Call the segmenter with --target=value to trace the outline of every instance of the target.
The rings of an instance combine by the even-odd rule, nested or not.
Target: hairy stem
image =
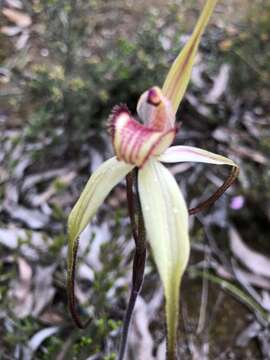
[[[144,271],[145,265],[146,254],[145,235],[145,231],[142,213],[139,198],[137,183],[137,171],[134,171],[126,176],[128,208],[131,222],[133,236],[135,241],[135,247],[136,245],[135,253],[133,261],[133,266],[132,287],[127,309],[124,320],[122,335],[118,360],[123,360],[124,358],[126,346],[129,327],[132,315],[135,305],[137,297],[140,291],[143,280]],[[136,192],[134,197],[133,187],[134,179],[136,182]],[[139,217],[136,221],[136,214]]]

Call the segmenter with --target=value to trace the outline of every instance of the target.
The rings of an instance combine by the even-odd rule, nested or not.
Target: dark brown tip
[[[148,93],[147,102],[152,105],[154,106],[158,106],[161,102],[161,98],[159,93],[156,88],[151,88]]]

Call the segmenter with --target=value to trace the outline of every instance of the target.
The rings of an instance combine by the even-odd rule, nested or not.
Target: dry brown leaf
[[[24,180],[23,181],[22,187],[22,191],[26,191],[31,189],[33,187],[40,183],[42,183],[51,180],[51,179],[59,176],[63,176],[67,172],[67,168],[59,168],[61,169],[56,169],[50,170],[32,175],[26,176]]]
[[[19,11],[7,8],[4,8],[2,11],[3,15],[5,15],[8,19],[10,21],[14,23],[18,26],[22,28],[25,28],[31,25],[32,21],[29,15],[26,14]]]
[[[268,159],[261,153],[251,148],[239,145],[235,145],[231,147],[231,150],[237,154],[239,156],[247,157],[248,158],[260,164],[266,164],[268,163]]]
[[[5,0],[5,1],[7,4],[8,5],[11,7],[21,9],[23,8],[23,5],[21,1],[19,0]]]
[[[133,316],[132,325],[130,329],[129,344],[129,348],[134,355],[136,354],[136,359],[141,360],[147,359],[150,360],[154,360],[153,353],[154,342],[149,329],[150,321],[147,310],[148,310],[147,303],[141,298],[143,297],[138,296],[136,305]]]
[[[29,39],[29,36],[30,34],[28,30],[24,30],[20,35],[17,40],[15,45],[16,47],[16,49],[20,50],[24,48],[26,45]]]
[[[209,103],[217,103],[220,98],[225,92],[228,86],[229,79],[230,75],[230,66],[227,64],[223,64],[220,69],[218,74],[217,75],[214,79],[213,87],[212,87],[210,91],[205,97],[206,101]]]
[[[53,197],[56,193],[57,195],[58,190],[55,182],[53,182],[45,191],[39,194],[32,197],[31,201],[31,205],[35,207],[41,206],[44,203],[48,202],[52,196]],[[76,176],[76,172],[75,171],[71,171],[67,173],[58,177],[56,180],[58,183],[64,186],[68,186],[73,180]]]
[[[39,316],[39,320],[40,320],[45,323],[51,325],[58,325],[62,323],[63,323],[64,320],[62,316],[58,312],[51,310],[53,309],[48,309],[47,311],[43,312],[41,316]]]
[[[251,271],[256,274],[262,275],[270,278],[270,259],[263,255],[258,253],[247,246],[242,239],[238,231],[232,226],[229,231],[230,243],[231,249],[234,255]]]
[[[31,313],[33,302],[33,297],[31,292],[32,274],[32,270],[30,266],[24,258],[18,257],[18,265],[19,279],[15,280],[9,292],[9,296],[12,303],[12,310],[18,318],[23,318],[27,316]]]
[[[56,290],[53,285],[53,275],[57,266],[54,264],[45,267],[37,266],[35,275],[34,280],[34,293],[33,291],[34,299],[34,303],[32,311],[32,316],[38,316],[52,300],[55,294]]]
[[[12,219],[15,219],[24,223],[30,228],[33,229],[39,229],[43,228],[47,225],[49,221],[49,217],[45,214],[38,210],[29,209],[23,206],[18,205],[18,204],[6,201],[4,203],[4,207],[5,209],[9,214]]]
[[[57,332],[60,330],[57,326],[51,326],[53,327],[46,328],[39,331],[34,335],[32,337],[24,348],[23,355],[23,360],[30,360],[34,358],[34,353],[46,339],[52,336]]]
[[[14,36],[18,34],[22,31],[21,27],[17,26],[4,26],[0,28],[0,32],[8,36]]]

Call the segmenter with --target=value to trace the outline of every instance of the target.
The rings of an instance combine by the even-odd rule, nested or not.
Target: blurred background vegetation
[[[82,314],[94,316],[92,324],[86,331],[76,330],[68,315],[65,288],[66,256],[66,218],[90,174],[112,151],[106,129],[106,121],[114,104],[126,103],[134,114],[137,100],[143,91],[153,85],[161,85],[172,62],[190,34],[204,1],[175,1],[91,0],[0,0],[0,126],[1,136],[0,159],[0,337],[1,359],[115,359],[120,337],[121,323],[128,296],[133,247],[127,214],[124,183],[114,191],[81,241],[77,291]],[[219,2],[211,22],[203,38],[189,90],[177,116],[183,124],[175,143],[202,147],[231,157],[240,165],[241,173],[238,182],[215,206],[191,221],[192,257],[183,285],[181,325],[179,351],[184,359],[267,359],[270,352],[269,314],[270,306],[270,253],[269,232],[270,210],[270,177],[269,166],[270,144],[270,0],[231,0]],[[165,332],[160,284],[150,255],[143,289],[133,320],[128,359],[163,359]],[[195,203],[215,189],[226,175],[226,170],[182,164],[171,168],[178,179],[189,203]]]

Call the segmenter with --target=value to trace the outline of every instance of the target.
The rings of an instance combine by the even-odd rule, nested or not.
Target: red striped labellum
[[[153,87],[142,95],[139,100],[137,108],[140,118],[144,123],[144,125],[132,117],[128,109],[125,105],[121,105],[114,108],[109,120],[113,141],[114,150],[118,160],[122,160],[127,163],[142,167],[147,160],[152,156],[158,156],[166,150],[171,145],[175,138],[176,130],[174,125],[175,119],[169,100],[164,97],[158,87]]]

